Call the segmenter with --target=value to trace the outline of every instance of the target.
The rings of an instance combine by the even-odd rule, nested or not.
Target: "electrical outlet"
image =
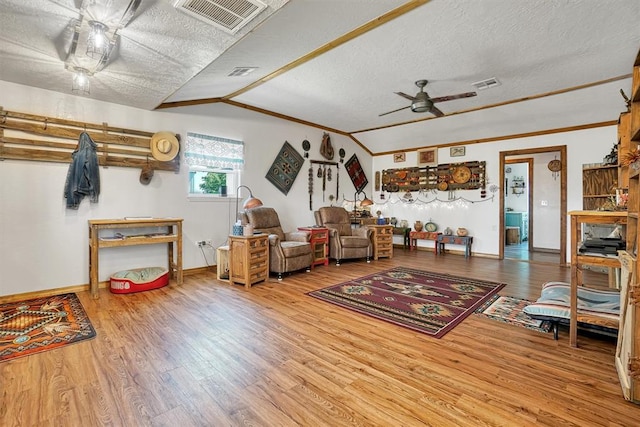
[[[205,246],[206,245],[206,241],[202,240],[200,241],[196,241],[196,245],[199,247]]]

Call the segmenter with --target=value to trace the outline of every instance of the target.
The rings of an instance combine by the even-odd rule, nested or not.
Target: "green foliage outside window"
[[[226,180],[228,176],[224,173],[212,172],[208,172],[206,176],[203,179],[199,186],[202,191],[207,194],[220,194],[220,186],[226,186],[227,184]]]

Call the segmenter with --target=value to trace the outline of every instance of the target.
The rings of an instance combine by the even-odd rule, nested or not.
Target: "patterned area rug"
[[[60,347],[69,344],[95,337],[96,333],[83,308],[77,296],[73,293],[65,294],[11,303],[0,304],[0,362]]]
[[[373,274],[322,289],[307,293],[319,299],[380,319],[439,338],[443,336],[474,311],[479,306],[505,286],[504,284],[482,281],[406,268],[400,267]]]
[[[495,295],[488,301],[476,310],[476,314],[495,320],[509,324],[526,328],[546,333],[550,331],[552,327],[552,322],[532,319],[522,310],[532,302],[520,299],[511,297]]]
[[[268,180],[273,184],[285,195],[287,195],[297,176],[304,163],[304,159],[291,144],[285,141],[285,142],[265,177]]]

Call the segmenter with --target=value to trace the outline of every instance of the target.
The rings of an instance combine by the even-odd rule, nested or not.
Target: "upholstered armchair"
[[[314,213],[316,224],[329,229],[329,257],[336,260],[336,265],[340,265],[342,259],[365,258],[369,263],[373,249],[371,236],[372,232],[368,227],[352,228],[349,214],[343,207],[323,207]]]
[[[309,272],[313,259],[313,255],[311,246],[309,242],[310,237],[310,233],[298,231],[287,233],[283,232],[277,212],[273,208],[267,207],[258,207],[244,211],[244,214],[248,223],[254,226],[254,232],[268,233],[270,242],[269,257],[270,271],[278,274],[278,280],[282,280],[282,273],[297,271],[304,268]]]

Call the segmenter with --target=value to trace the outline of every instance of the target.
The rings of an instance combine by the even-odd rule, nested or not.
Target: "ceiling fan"
[[[411,105],[381,114],[378,116],[382,116],[409,108],[415,113],[429,112],[438,117],[444,116],[443,112],[433,105],[434,103],[476,96],[477,92],[468,92],[454,95],[432,98],[424,91],[424,87],[428,84],[428,80],[419,80],[414,83],[421,89],[414,97],[401,92],[395,92],[396,94],[412,101]]]

